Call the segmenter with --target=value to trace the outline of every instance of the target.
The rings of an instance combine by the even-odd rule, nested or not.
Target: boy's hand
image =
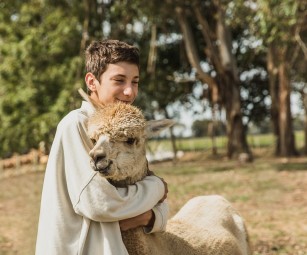
[[[126,219],[119,221],[119,224],[121,231],[125,231],[139,227],[153,227],[155,220],[155,215],[152,210],[150,210],[148,211],[135,217]]]

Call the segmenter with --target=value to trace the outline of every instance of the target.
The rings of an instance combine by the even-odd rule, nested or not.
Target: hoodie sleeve
[[[89,151],[91,146],[85,130],[84,121],[80,120],[80,113],[71,116],[65,119],[59,124],[55,140],[57,140],[58,148],[54,159],[63,172],[60,182],[65,181],[68,195],[74,208],[75,213],[95,221],[106,222],[118,221],[119,220],[136,216],[155,207],[164,194],[164,186],[161,180],[155,176],[148,176],[143,180],[133,185],[130,185],[126,188],[117,188],[112,185],[102,176],[91,168],[90,163]],[[154,209],[154,211],[159,223],[159,209]]]
[[[145,233],[148,234],[152,233],[165,231],[166,227],[166,225],[169,215],[169,209],[168,204],[166,200],[165,199],[163,203],[159,203],[152,209],[155,215],[155,222],[152,228],[145,227],[143,228]]]

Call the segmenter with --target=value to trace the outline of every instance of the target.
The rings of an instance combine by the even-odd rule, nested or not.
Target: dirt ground
[[[245,219],[254,249],[254,255],[266,254],[271,255],[275,254],[286,255],[307,255],[307,158],[277,159],[272,157],[258,158],[251,164],[239,164],[235,161],[229,162],[222,157],[218,159],[199,153],[191,153],[186,155],[174,165],[170,162],[159,163],[151,166],[154,171],[169,183],[169,194],[168,198],[172,216],[190,198],[197,195],[214,194],[221,194],[231,201]],[[0,255],[33,255],[35,243],[41,191],[44,175],[44,171],[24,172],[14,175],[0,178]]]

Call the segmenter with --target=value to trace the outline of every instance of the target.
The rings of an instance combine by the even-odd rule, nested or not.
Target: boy
[[[155,176],[147,176],[144,180],[125,188],[116,188],[91,168],[90,163],[89,152],[93,145],[86,133],[86,121],[92,110],[91,106],[86,102],[82,102],[81,108],[71,112],[59,123],[48,161],[43,188],[36,249],[36,255],[95,255],[128,254],[121,238],[120,230],[123,231],[143,225],[145,233],[164,231],[168,215],[168,208],[165,200],[167,193],[167,184],[161,179]],[[116,40],[107,40],[92,43],[86,50],[86,72],[85,81],[91,98],[103,104],[108,104],[118,101],[122,101],[130,104],[134,102],[138,92],[139,72],[139,53],[137,48]],[[130,207],[131,202],[137,200],[138,207]]]

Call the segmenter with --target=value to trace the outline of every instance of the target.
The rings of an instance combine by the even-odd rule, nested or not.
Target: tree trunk
[[[172,148],[174,156],[173,158],[173,162],[176,163],[177,159],[177,149],[176,142],[176,138],[173,131],[173,127],[170,127],[170,131],[171,139]]]
[[[304,155],[307,155],[307,93],[303,92],[303,96],[304,110],[305,115],[304,130]]]
[[[89,30],[91,2],[90,0],[83,0],[84,14],[84,18],[82,26],[82,37],[80,43],[80,47],[79,52],[80,60],[83,59],[84,53],[86,46],[87,42],[89,39]],[[76,72],[74,86],[74,90],[75,96],[76,98],[78,94],[77,90],[82,87],[83,82],[80,82],[84,79],[82,79],[83,71],[84,66],[82,61],[80,61]],[[71,103],[71,109],[74,109],[78,107],[80,103],[79,104],[78,100],[73,100]]]
[[[186,50],[189,61],[192,67],[196,69],[199,79],[204,83],[208,84],[209,88],[213,93],[212,104],[213,106],[218,103],[220,97],[222,100],[222,104],[226,109],[228,132],[228,143],[227,154],[230,158],[245,152],[251,160],[252,156],[246,140],[246,130],[242,122],[240,95],[240,91],[236,65],[234,57],[231,51],[231,37],[229,31],[226,26],[222,7],[218,5],[218,23],[217,30],[214,32],[220,45],[218,54],[211,51],[211,55],[207,56],[215,67],[215,71],[217,72],[217,76],[214,78],[203,71],[200,64],[200,60],[195,43],[193,34],[189,25],[184,9],[180,7],[176,7],[177,19],[179,23],[184,40]],[[200,12],[195,12],[200,24],[204,24],[201,29],[207,29],[210,27],[205,25],[205,20]],[[212,40],[212,38],[207,38],[211,33],[205,30],[203,34],[205,41]],[[224,96],[220,95],[224,92]],[[219,78],[219,84],[217,81]]]
[[[235,156],[239,157],[241,153],[245,154],[246,152],[249,161],[252,160],[252,155],[249,149],[246,138],[246,129],[242,122],[241,107],[239,91],[235,86],[236,83],[229,80],[229,83],[231,83],[231,87],[227,91],[225,95],[228,99],[225,106],[227,122],[227,135],[228,139],[227,146],[227,154],[228,158],[232,158]]]
[[[278,69],[276,61],[277,61],[278,57],[278,56],[273,45],[270,45],[268,48],[267,64],[267,68],[269,79],[269,88],[271,99],[271,119],[273,131],[273,133],[275,137],[275,154],[277,157],[280,153],[280,144],[279,123],[279,101],[278,97],[279,93],[278,74]]]
[[[212,121],[210,130],[210,134],[212,143],[212,155],[216,155],[218,154],[216,142],[216,137],[217,123],[217,119],[216,115],[217,111],[217,105],[212,105]]]
[[[279,123],[280,145],[280,156],[294,156],[298,154],[295,147],[295,140],[293,131],[292,118],[290,104],[290,96],[291,92],[289,74],[288,67],[286,61],[282,61],[279,66],[279,70],[278,71],[280,88],[279,93]]]
[[[241,154],[245,154],[248,161],[252,160],[252,155],[246,140],[246,129],[243,124],[241,109],[241,102],[239,80],[237,70],[237,66],[236,61],[231,51],[231,42],[232,44],[231,34],[225,22],[225,15],[224,10],[220,2],[217,0],[215,1],[217,8],[217,24],[216,31],[217,39],[219,42],[219,52],[221,67],[222,65],[224,71],[220,75],[220,79],[223,83],[222,96],[222,100],[225,106],[227,121],[227,133],[228,139],[227,154],[230,159],[235,155],[239,157]]]
[[[157,27],[154,23],[151,28],[151,33],[150,46],[148,59],[147,66],[147,72],[152,75],[155,74],[156,63],[157,53]]]
[[[171,141],[173,153],[174,155],[173,160],[174,164],[177,160],[177,153],[176,138],[173,131],[173,127],[174,126],[170,127],[170,131]],[[165,114],[165,116],[168,120],[169,119],[169,115],[166,109],[164,110]]]

